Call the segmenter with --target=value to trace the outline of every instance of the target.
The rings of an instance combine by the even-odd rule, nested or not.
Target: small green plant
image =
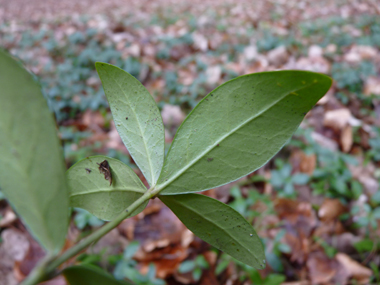
[[[133,281],[137,285],[163,285],[166,283],[162,280],[156,278],[156,272],[154,264],[149,265],[148,273],[146,275],[142,275],[138,270],[136,270],[137,261],[133,260],[132,258],[135,254],[139,248],[139,241],[132,241],[124,251],[122,259],[118,261],[114,270],[114,275],[116,278],[121,280],[126,279]]]
[[[271,177],[270,182],[278,192],[279,190],[279,196],[286,197],[294,197],[296,194],[294,185],[305,185],[309,180],[309,175],[302,173],[297,173],[292,175],[292,167],[289,163],[285,163],[279,159],[275,159],[275,163],[278,169],[271,171]]]
[[[365,203],[361,206],[356,205],[351,208],[351,214],[354,218],[354,226],[357,228],[365,228],[369,232],[378,228],[378,220],[380,220],[380,206],[373,209],[368,203]],[[364,216],[363,214],[358,216],[360,212],[364,213]]]
[[[272,273],[268,274],[265,278],[262,277],[257,269],[250,267],[236,260],[225,254],[222,254],[217,265],[215,269],[215,274],[218,275],[225,271],[229,265],[233,265],[239,273],[239,281],[242,283],[247,280],[252,281],[252,284],[267,285],[277,285],[281,284],[285,281],[286,277],[282,274]]]
[[[283,272],[284,270],[283,264],[280,259],[283,253],[288,254],[292,251],[289,245],[280,241],[285,236],[286,232],[285,230],[280,230],[273,239],[271,248],[267,247],[266,248],[266,256],[268,263],[271,267],[271,268],[277,272]],[[266,240],[264,240],[265,244],[268,244],[269,240],[267,238]]]
[[[326,241],[319,237],[315,236],[314,239],[314,241],[322,247],[327,257],[332,258],[337,254],[338,250],[332,246],[327,243]]]
[[[164,151],[164,127],[157,105],[145,87],[132,75],[112,65],[98,62],[96,67],[109,103],[116,127],[125,145],[151,187],[147,188],[129,166],[116,159],[100,155],[88,157],[75,164],[66,173],[53,119],[39,88],[31,75],[6,53],[0,51],[0,84],[1,88],[0,123],[0,155],[1,159],[0,172],[1,190],[23,220],[32,234],[46,250],[46,256],[24,281],[24,285],[37,283],[61,273],[67,278],[70,284],[94,284],[92,280],[96,280],[97,284],[122,284],[109,276],[88,265],[73,266],[60,271],[58,267],[106,234],[126,218],[137,214],[145,208],[149,200],[157,197],[170,208],[194,234],[248,266],[260,269],[265,268],[265,257],[263,244],[250,223],[233,208],[207,196],[195,193],[220,186],[243,177],[261,167],[279,151],[290,138],[306,114],[327,91],[331,84],[331,79],[325,75],[301,71],[284,71],[266,72],[246,75],[227,82],[209,93],[193,110],[179,128],[166,157]],[[67,232],[70,206],[84,209],[101,219],[109,222],[64,252],[60,254]]]
[[[380,129],[378,128],[374,128],[375,134],[375,136],[370,139],[369,140],[370,149],[367,153],[368,156],[373,160],[377,162],[378,161],[380,161]]]
[[[77,207],[76,212],[74,219],[75,224],[77,227],[77,228],[82,230],[83,229],[87,226],[98,227],[103,225],[104,223],[105,222],[101,220],[96,217],[87,211],[83,209]]]
[[[357,165],[358,161],[354,156],[337,151],[332,150],[324,147],[315,142],[311,135],[312,129],[308,129],[300,132],[305,142],[292,140],[291,144],[301,148],[308,154],[316,154],[317,158],[317,166],[311,176],[309,182],[314,194],[319,195],[325,194],[330,197],[341,198],[346,201],[352,199],[358,199],[363,190],[361,184],[353,177],[351,172],[347,165]]]
[[[192,276],[195,281],[199,281],[202,275],[202,271],[209,268],[209,265],[203,255],[199,255],[193,260],[187,260],[181,263],[180,267],[178,268],[178,272],[181,273],[185,273],[192,272]]]

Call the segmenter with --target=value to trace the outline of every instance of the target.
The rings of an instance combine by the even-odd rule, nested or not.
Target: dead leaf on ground
[[[22,261],[26,256],[28,252],[31,245],[29,240],[26,234],[18,230],[16,230],[11,228],[5,230],[1,233],[1,237],[3,241],[1,245],[1,247],[5,249],[7,254],[7,255],[12,257],[12,260]]]
[[[312,154],[308,155],[306,154],[301,150],[296,150],[292,152],[290,159],[290,161],[295,171],[299,171],[307,174],[312,175],[315,169],[316,165],[316,154]]]
[[[207,83],[212,86],[218,83],[220,78],[222,74],[222,72],[221,67],[217,65],[218,66],[212,66],[208,67],[206,71]]]
[[[337,219],[339,216],[347,211],[347,208],[337,199],[325,199],[318,212],[318,214],[319,218],[323,221]]]
[[[3,216],[0,220],[0,228],[8,227],[9,226],[17,220],[17,216],[16,215],[10,207],[8,207],[4,215]]]
[[[370,46],[359,45],[355,45],[344,55],[343,59],[348,62],[356,64],[364,60],[372,60],[376,57],[378,53],[376,49],[374,47]]]
[[[342,109],[333,110],[329,111],[326,112],[324,118],[324,122],[323,122],[325,126],[333,128],[335,130],[340,131],[349,123],[350,119],[352,116],[350,110],[346,108],[342,108]]]
[[[284,64],[288,61],[289,55],[285,46],[282,45],[278,47],[269,51],[267,55],[267,58],[270,63],[276,67],[278,67]]]
[[[327,283],[331,281],[335,274],[337,270],[338,265],[336,260],[328,258],[324,253],[320,252],[314,252],[309,255],[307,262],[307,266],[309,271],[310,277],[312,284],[316,284]]]
[[[351,150],[353,143],[353,132],[352,127],[351,125],[347,125],[342,129],[340,137],[340,142],[342,149],[343,152],[347,153]]]
[[[45,256],[45,252],[37,242],[29,237],[30,246],[24,258],[20,261],[16,260],[14,270],[16,276],[21,280],[28,276],[29,274],[41,259]]]
[[[185,118],[185,115],[179,106],[169,105],[171,104],[165,104],[163,108],[161,113],[163,122],[165,126],[178,126],[182,123]]]
[[[337,261],[341,264],[350,277],[355,279],[360,284],[368,284],[369,280],[373,273],[370,269],[357,262],[347,255],[343,253],[338,253],[335,257]]]
[[[296,228],[300,230],[305,236],[309,236],[312,230],[317,224],[317,218],[315,212],[312,207],[310,203],[304,202],[300,202],[288,199],[277,199],[275,202],[275,209],[278,214],[279,218],[285,222],[287,222]]]
[[[178,245],[176,246],[165,246],[160,250],[156,250],[154,254],[149,254],[145,255],[143,259],[140,259],[139,256],[136,256],[136,259],[140,261],[141,265],[141,274],[147,274],[149,267],[150,262],[155,264],[156,272],[158,278],[166,278],[176,272],[178,268],[181,263],[188,255],[187,248],[183,248],[182,246]]]
[[[380,78],[371,76],[366,79],[364,89],[364,94],[368,96],[373,94],[374,95],[380,95]]]
[[[115,149],[125,153],[128,153],[128,151],[123,143],[119,134],[114,123],[114,121],[113,120],[110,124],[110,130],[107,134],[109,139],[106,144],[105,147],[111,149]]]

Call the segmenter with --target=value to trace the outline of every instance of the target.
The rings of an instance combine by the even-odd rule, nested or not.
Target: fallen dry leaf
[[[338,267],[337,261],[333,259],[329,259],[324,253],[320,252],[314,252],[309,255],[307,262],[307,267],[309,271],[310,277],[312,284],[316,284],[327,283],[332,280],[337,270],[337,265]]]
[[[285,46],[280,46],[268,52],[267,56],[268,62],[275,66],[278,67],[286,63],[289,57],[289,55]]]
[[[333,140],[319,133],[315,132],[314,131],[311,135],[314,141],[323,147],[324,147],[332,151],[337,151],[338,149],[338,145],[335,140]]]
[[[125,153],[128,153],[128,151],[123,143],[119,134],[116,128],[114,121],[113,120],[110,124],[110,130],[107,134],[109,139],[105,145],[107,148],[114,149],[121,151]]]
[[[217,84],[222,74],[222,71],[220,66],[211,66],[207,68],[206,73],[207,78],[207,82],[209,85],[213,85]]]
[[[301,57],[301,58],[297,60],[292,68],[294,69],[305,70],[322,73],[326,73],[327,74],[330,72],[331,66],[330,62],[324,58],[322,57],[311,57],[313,58],[307,57]]]
[[[13,223],[17,220],[17,216],[16,215],[10,207],[8,207],[4,215],[0,220],[0,228],[3,227],[7,227]]]
[[[45,256],[45,252],[44,251],[41,247],[36,241],[31,239],[31,237],[28,237],[30,244],[30,246],[24,258],[20,261],[16,260],[15,263],[14,272],[20,281],[21,280],[28,276],[29,274],[41,259]]]
[[[353,132],[352,127],[351,125],[347,125],[342,129],[340,137],[340,142],[342,149],[343,152],[347,153],[351,150],[353,143]]]
[[[370,46],[355,45],[347,52],[349,53],[344,54],[344,60],[351,63],[355,63],[355,64],[360,62],[363,60],[373,60],[378,54],[377,50],[374,47]]]
[[[180,264],[188,255],[187,248],[183,248],[183,247],[179,245],[177,246],[166,246],[160,250],[156,250],[150,254],[145,254],[143,259],[138,258],[141,256],[136,256],[136,259],[140,261],[141,265],[141,274],[147,274],[149,267],[149,263],[154,263],[157,271],[156,272],[158,278],[166,278],[176,272]]]
[[[354,278],[360,284],[368,284],[369,280],[373,273],[370,269],[357,262],[347,255],[343,253],[338,253],[335,257],[335,258],[344,268],[351,278]]]
[[[30,247],[30,243],[28,238],[26,234],[20,231],[11,228],[5,230],[1,233],[1,237],[3,241],[1,245],[1,247],[5,249],[8,256],[11,256],[14,261],[22,261],[26,256],[28,252]]]
[[[339,252],[348,253],[353,254],[351,253],[356,253],[357,251],[354,246],[354,244],[362,240],[363,239],[359,236],[355,236],[354,234],[347,232],[334,236],[332,241],[334,246],[336,246],[336,248]]]
[[[380,78],[372,76],[366,79],[364,89],[364,94],[368,96],[373,94],[374,95],[380,95]]]
[[[342,214],[346,212],[347,208],[337,199],[325,199],[318,212],[318,215],[321,220],[324,221],[336,219]]]
[[[351,114],[350,110],[346,108],[342,108],[342,109],[333,110],[329,111],[326,112],[324,118],[324,122],[323,122],[325,126],[330,127],[338,131],[341,131],[349,122],[352,115]]]
[[[294,170],[298,170],[301,172],[306,173],[310,175],[312,175],[315,169],[316,165],[316,154],[312,154],[308,155],[304,152],[301,150],[296,150],[292,152],[290,159],[290,161],[292,165]]]
[[[161,114],[163,122],[165,126],[178,126],[182,123],[185,118],[185,115],[179,106],[169,105],[171,104],[165,104],[162,110]]]

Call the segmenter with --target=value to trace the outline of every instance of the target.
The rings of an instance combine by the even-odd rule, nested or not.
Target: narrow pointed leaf
[[[89,265],[81,265],[79,266],[72,266],[64,269],[62,273],[70,285],[128,285],[133,284],[128,282],[118,280],[103,270],[97,267]]]
[[[306,114],[328,90],[331,84],[331,79],[323,74],[301,71],[275,71],[246,75],[227,82],[211,92],[196,106],[179,128],[168,153],[159,179],[156,188],[164,190],[159,194],[177,194],[202,191],[228,183],[246,175],[259,168],[275,155],[290,138],[297,128]]]
[[[143,85],[133,76],[119,68],[105,63],[97,62],[96,68],[101,79],[112,113],[116,127],[122,140],[136,163],[143,173],[150,186],[154,186],[156,183],[162,168],[164,157],[164,128],[161,116],[155,101]]]
[[[70,206],[85,209],[101,219],[109,221],[113,219],[130,205],[144,194],[146,188],[132,169],[120,161],[115,159],[104,156],[92,156],[84,159],[75,164],[67,172],[67,177],[69,189],[70,201]],[[108,162],[112,179],[112,183],[110,186],[110,180],[106,180],[104,174],[100,172],[99,168],[101,163],[106,160]],[[147,202],[132,213],[132,216],[141,212],[146,206]]]
[[[27,72],[19,63],[4,52],[0,50],[0,189],[20,216],[33,235],[46,250],[57,253],[63,245],[68,227],[69,205],[64,163],[53,117],[48,108],[47,103],[42,94],[39,86],[34,80],[32,75]]]
[[[204,195],[196,194],[186,194],[182,195],[158,196],[177,216],[182,221],[186,227],[199,237],[213,246],[230,255],[240,261],[255,268],[262,269],[265,267],[265,256],[263,244],[251,225],[239,213],[229,206],[219,201]]]

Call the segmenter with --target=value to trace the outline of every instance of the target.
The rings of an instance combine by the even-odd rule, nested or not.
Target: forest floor
[[[180,0],[134,1],[55,1],[0,0],[0,46],[17,56],[38,77],[49,106],[55,115],[68,167],[86,156],[101,154],[119,159],[134,169],[141,179],[146,182],[122,142],[116,129],[94,65],[95,61],[104,61],[119,66],[139,79],[155,98],[164,120],[166,148],[170,145],[178,128],[186,116],[205,95],[224,82],[242,74],[281,69],[298,69],[326,73],[335,80],[331,89],[308,114],[293,138],[276,157],[259,170],[235,182],[203,193],[230,205],[250,221],[265,244],[268,267],[257,271],[212,248],[188,231],[173,213],[156,198],[142,213],[123,222],[95,245],[69,263],[90,263],[102,267],[119,279],[128,278],[138,284],[200,284],[204,285],[275,284],[299,285],[316,284],[380,284],[380,193],[379,189],[380,141],[380,6],[379,0],[355,1],[307,1],[303,0],[241,1]],[[15,285],[27,275],[44,253],[31,237],[4,198],[0,195],[0,285]],[[83,209],[75,209],[66,243],[66,248],[104,223]],[[46,284],[66,284],[62,277]]]

